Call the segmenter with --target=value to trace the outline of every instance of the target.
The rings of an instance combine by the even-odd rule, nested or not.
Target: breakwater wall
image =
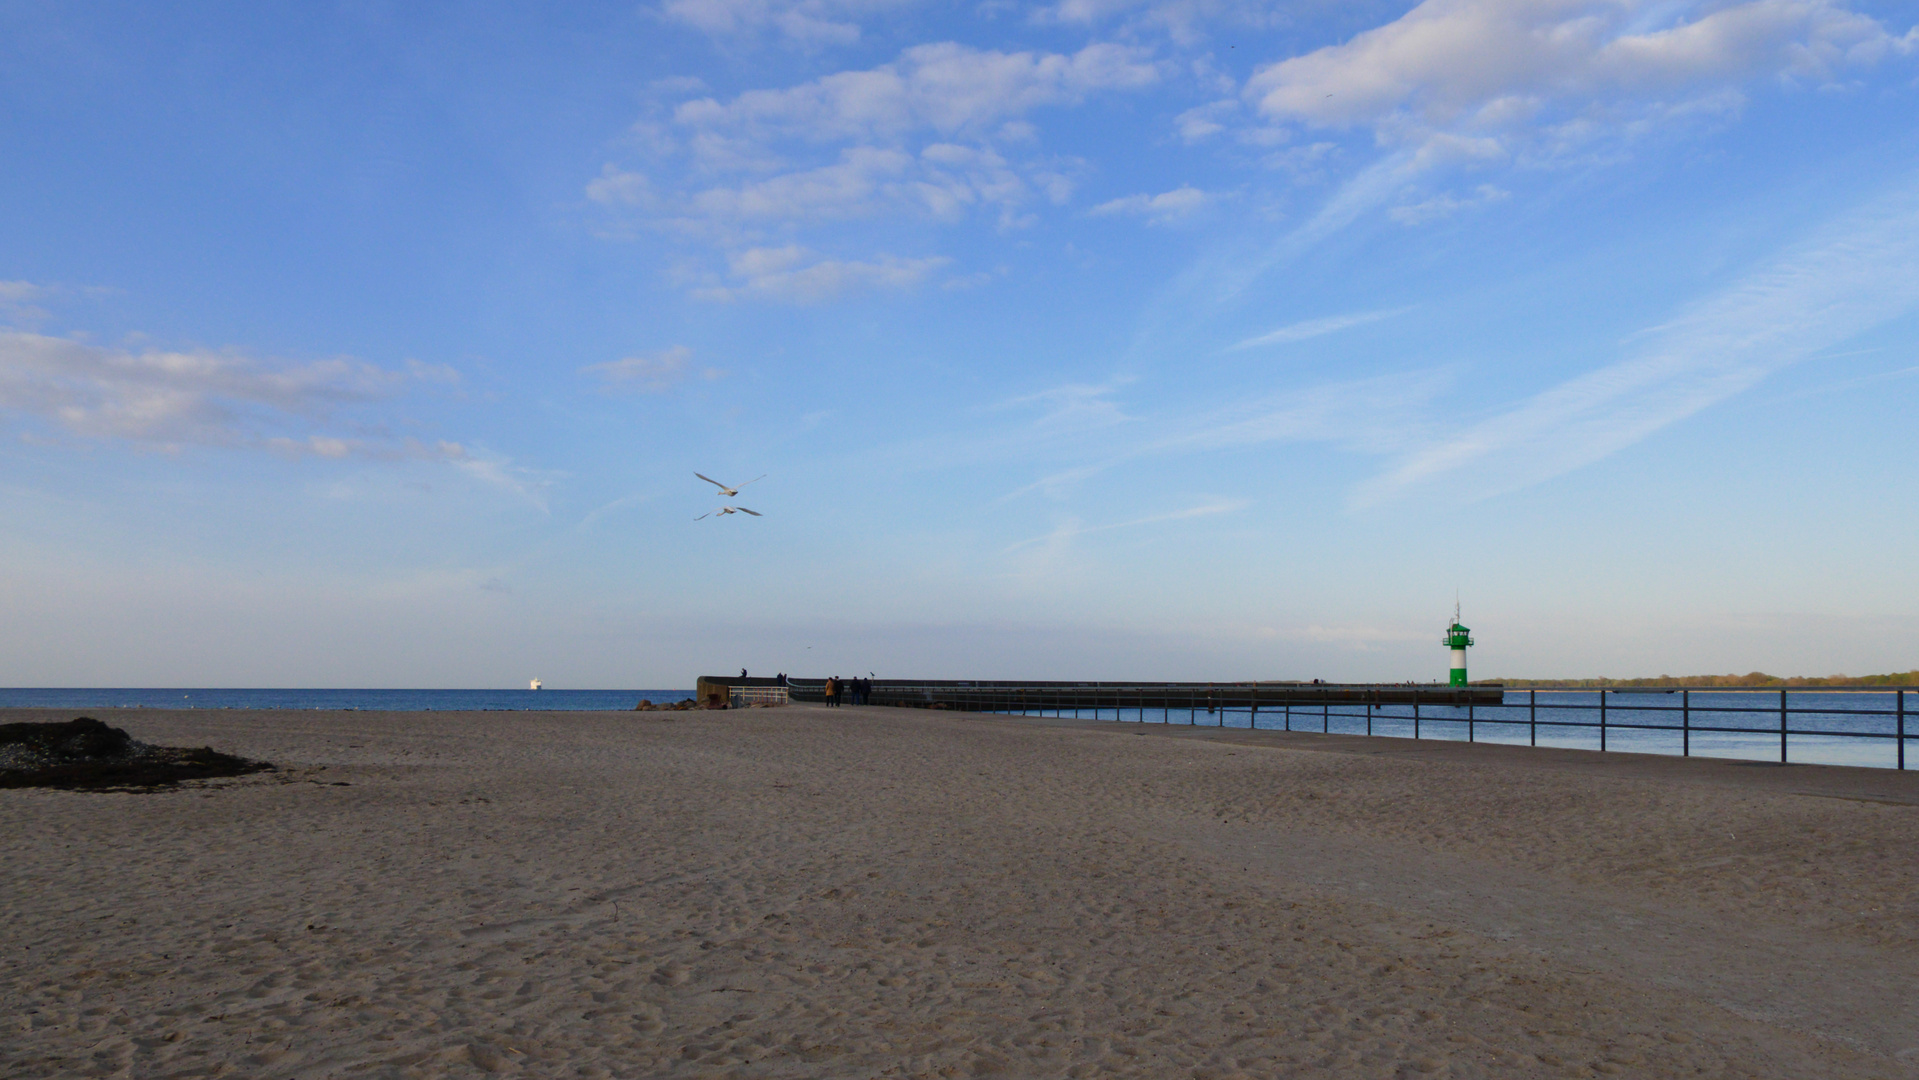
[[[1187,712],[1250,711],[1287,706],[1421,704],[1440,706],[1500,705],[1504,690],[1496,686],[1455,688],[1439,684],[1333,684],[1302,682],[1182,683],[951,680],[876,680],[871,680],[868,704],[970,711],[1069,712],[1076,710],[1177,710]],[[824,702],[824,679],[787,679],[792,701]]]

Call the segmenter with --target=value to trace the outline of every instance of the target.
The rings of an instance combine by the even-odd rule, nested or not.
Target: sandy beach
[[[684,714],[90,711],[146,742],[214,748],[277,763],[281,770],[147,794],[0,790],[2,1074],[9,1077],[435,1077],[492,1073],[562,1077],[1919,1076],[1919,775],[1435,743],[862,709],[795,707]],[[11,710],[0,721],[69,719],[71,711]]]

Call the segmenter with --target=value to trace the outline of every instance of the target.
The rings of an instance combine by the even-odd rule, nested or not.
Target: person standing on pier
[[[840,690],[837,676],[831,676],[826,681],[824,687],[824,697],[827,704],[833,707],[838,707]]]

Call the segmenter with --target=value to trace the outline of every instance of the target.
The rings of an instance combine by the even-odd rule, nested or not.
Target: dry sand
[[[145,795],[3,790],[0,1073],[8,1077],[138,1076],[976,1076],[1916,1076],[1919,1059],[1919,776],[1861,770],[1759,767],[1569,752],[800,706],[695,714],[98,712],[142,741],[214,747],[283,764],[285,770]],[[0,720],[64,719],[68,714],[11,709]]]

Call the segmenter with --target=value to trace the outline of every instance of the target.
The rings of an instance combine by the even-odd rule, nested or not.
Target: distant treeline
[[[1655,677],[1625,679],[1603,678],[1569,679],[1497,679],[1484,681],[1512,688],[1546,687],[1595,689],[1604,688],[1770,688],[1899,686],[1919,686],[1919,668],[1909,672],[1861,676],[1833,675],[1825,677],[1779,677],[1756,671],[1745,674],[1678,676],[1663,675]]]

